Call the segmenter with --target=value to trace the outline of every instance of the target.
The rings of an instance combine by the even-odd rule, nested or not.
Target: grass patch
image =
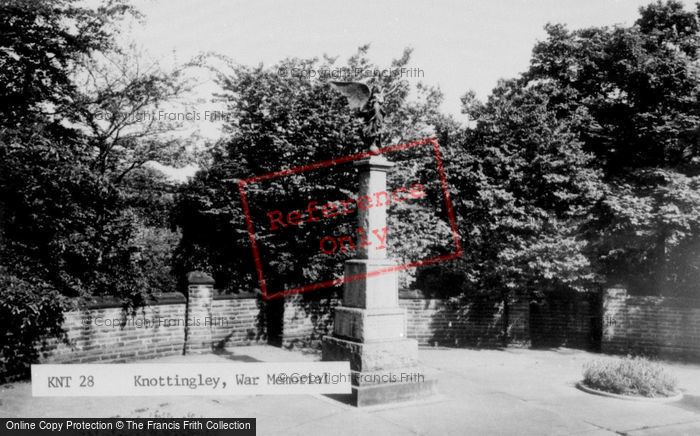
[[[616,394],[647,397],[669,397],[678,393],[677,379],[671,375],[659,364],[642,357],[627,357],[620,359],[602,359],[589,362],[584,366],[584,375],[583,384],[591,388]]]

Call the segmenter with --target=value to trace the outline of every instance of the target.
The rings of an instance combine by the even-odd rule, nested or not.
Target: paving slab
[[[571,349],[539,350],[516,349],[490,350],[428,348],[418,351],[421,362],[438,380],[440,396],[425,402],[358,409],[323,395],[232,396],[202,397],[196,396],[81,398],[33,398],[28,381],[0,385],[0,417],[256,417],[259,435],[297,435],[331,434],[335,436],[365,434],[408,435],[519,434],[528,435],[608,435],[612,434],[651,435],[700,434],[700,365],[665,362],[666,367],[677,376],[685,395],[683,400],[672,403],[657,403],[629,401],[590,395],[575,388],[585,362],[606,356]],[[176,356],[146,361],[152,363],[257,362],[299,362],[320,360],[318,353],[291,351],[269,346],[233,347],[216,354]]]

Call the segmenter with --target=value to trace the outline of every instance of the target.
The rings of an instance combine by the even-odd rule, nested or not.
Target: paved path
[[[257,417],[258,435],[360,435],[367,434],[400,435],[564,434],[595,435],[625,434],[634,435],[700,435],[700,365],[669,364],[669,369],[676,374],[685,393],[683,401],[665,404],[627,401],[590,395],[577,390],[574,385],[580,378],[583,362],[600,356],[577,350],[563,349],[552,351],[522,350],[422,349],[419,355],[425,366],[437,374],[441,396],[427,403],[359,410],[323,396],[182,397],[46,398],[32,398],[29,382],[0,385],[0,416],[11,417]],[[317,360],[318,356],[264,346],[232,348],[222,355],[185,356],[157,359],[162,362],[275,361],[298,361]]]

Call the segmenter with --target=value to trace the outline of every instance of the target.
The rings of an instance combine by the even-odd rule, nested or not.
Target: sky
[[[483,100],[500,78],[512,78],[527,68],[533,45],[545,36],[543,27],[547,22],[568,24],[569,28],[618,24],[631,25],[637,17],[639,8],[649,0],[526,0],[416,1],[408,0],[365,1],[307,0],[285,1],[255,0],[217,0],[203,1],[181,0],[138,0],[134,3],[145,15],[144,25],[133,25],[130,35],[150,55],[167,65],[175,59],[181,63],[201,52],[213,51],[229,56],[239,63],[253,65],[271,65],[286,57],[319,57],[325,54],[347,58],[361,45],[371,43],[370,57],[381,66],[388,65],[393,58],[399,57],[406,46],[414,48],[413,58],[409,66],[423,70],[423,77],[406,79],[439,86],[445,94],[444,111],[460,115],[460,97],[470,88]]]
[[[320,57],[325,54],[346,59],[362,45],[370,43],[370,58],[380,66],[389,66],[391,60],[400,56],[406,46],[414,49],[410,66],[423,72],[406,80],[437,86],[445,93],[442,109],[463,121],[467,121],[460,111],[460,97],[471,88],[483,101],[500,78],[510,78],[527,69],[533,44],[545,37],[543,26],[548,22],[566,24],[570,29],[617,24],[630,25],[637,19],[639,6],[648,4],[650,0],[494,0],[438,1],[395,0],[375,1],[302,0],[288,1],[251,0],[135,0],[134,4],[144,15],[144,23],[132,23],[125,33],[148,55],[165,67],[184,62],[202,52],[215,52],[226,55],[241,64],[270,66],[286,57]],[[212,88],[204,86],[201,91],[205,99]],[[685,1],[687,9],[693,6],[691,1]]]

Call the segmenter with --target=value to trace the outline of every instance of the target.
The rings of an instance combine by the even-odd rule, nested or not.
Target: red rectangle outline
[[[437,138],[432,137],[381,148],[375,153],[369,151],[332,159],[284,170],[268,173],[239,180],[238,185],[249,238],[253,254],[258,279],[264,301],[272,299],[338,285],[344,283],[389,272],[400,271],[408,269],[455,259],[463,254],[460,237],[458,233],[455,215],[451,202],[442,160]],[[281,291],[268,295],[254,229],[245,188],[248,185],[271,179],[358,160],[379,154],[389,153],[423,145],[432,145],[434,153],[446,210],[454,244],[456,248],[454,252],[414,262],[384,268],[368,272],[302,286]]]

